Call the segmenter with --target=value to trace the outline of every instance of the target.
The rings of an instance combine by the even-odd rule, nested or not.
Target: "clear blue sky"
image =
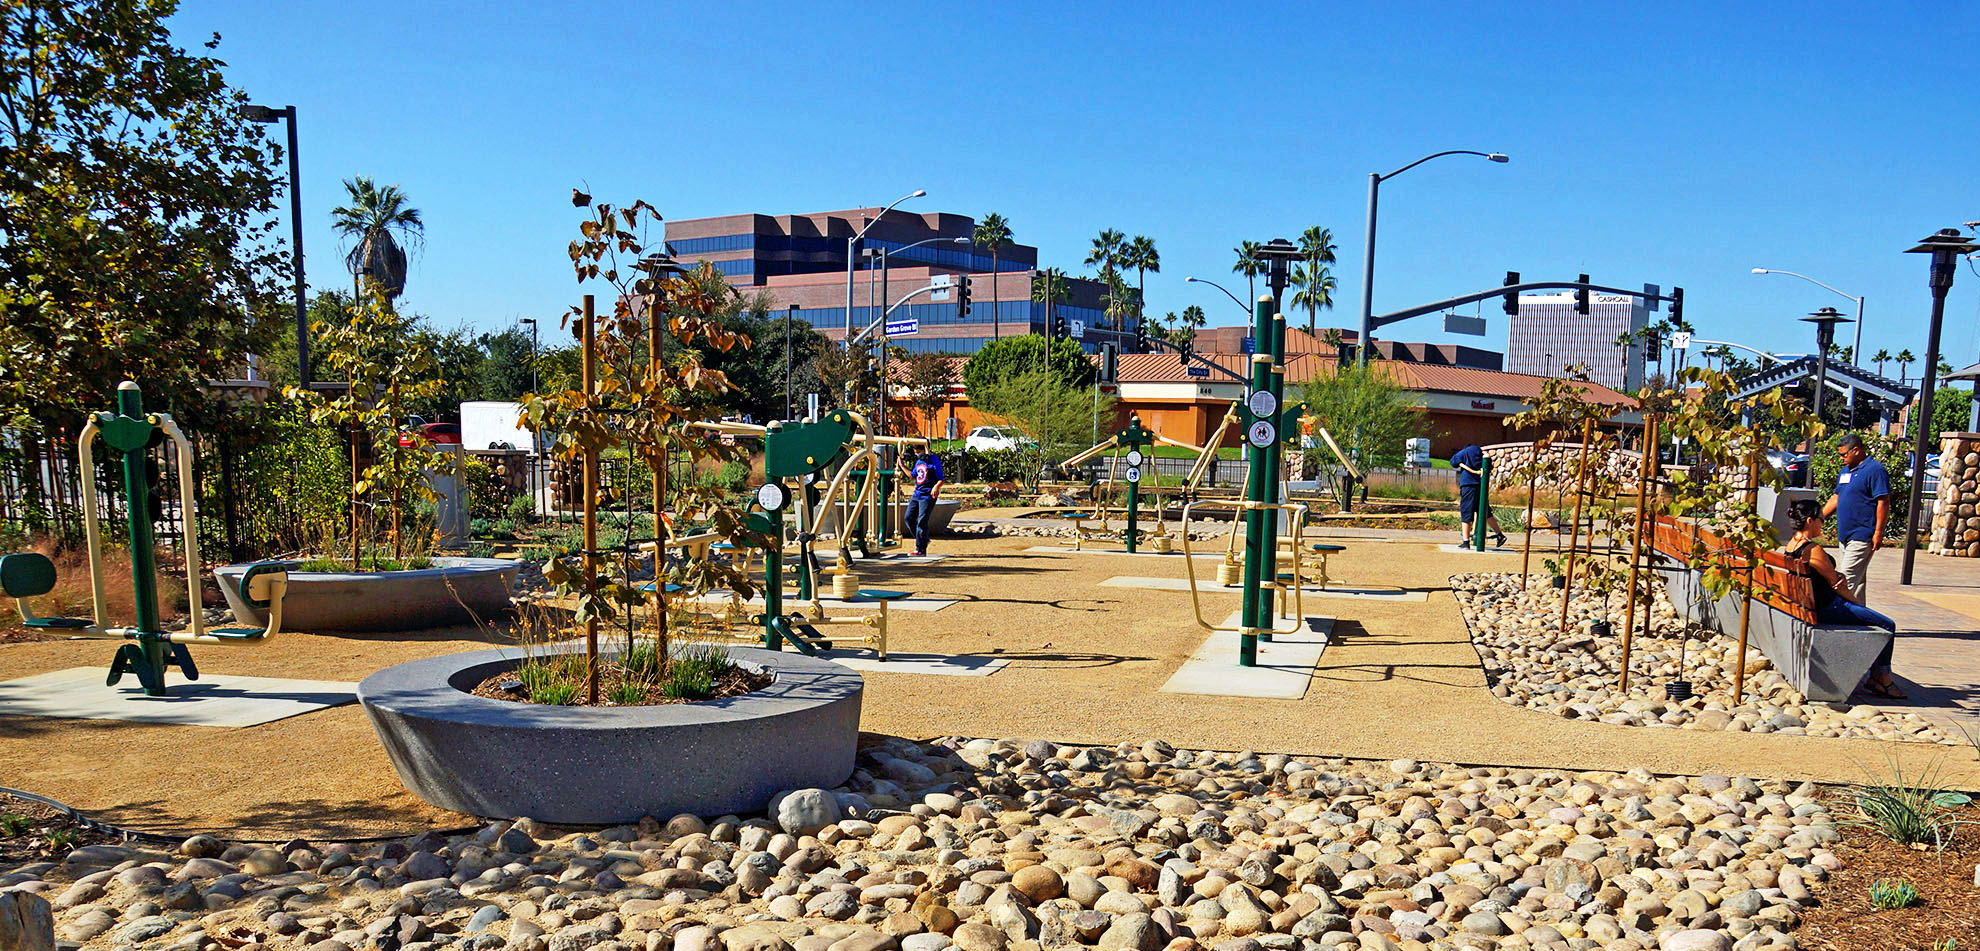
[[[958,4],[388,3],[294,4],[217,0],[189,3],[173,23],[182,45],[219,30],[230,80],[262,103],[300,107],[305,239],[313,287],[347,284],[327,211],[344,199],[340,180],[363,173],[403,187],[428,222],[405,301],[442,322],[495,330],[525,315],[554,320],[579,294],[564,250],[578,221],[567,199],[574,185],[615,204],[643,197],[672,219],[742,212],[777,214],[884,204],[918,187],[930,193],[906,208],[1008,216],[1019,241],[1039,246],[1045,263],[1077,271],[1092,235],[1107,227],[1154,238],[1164,263],[1147,288],[1153,315],[1201,303],[1217,324],[1241,322],[1235,305],[1185,276],[1215,279],[1244,296],[1231,247],[1328,225],[1340,248],[1338,304],[1327,323],[1353,327],[1359,299],[1367,176],[1449,147],[1509,153],[1506,166],[1460,156],[1435,160],[1383,185],[1376,276],[1377,313],[1498,284],[1509,268],[1534,281],[1589,273],[1598,284],[1683,286],[1700,336],[1800,352],[1812,339],[1797,318],[1820,306],[1854,304],[1792,277],[1750,275],[1753,266],[1796,270],[1868,299],[1865,350],[1923,350],[1929,303],[1922,256],[1899,253],[1933,230],[1980,218],[1979,7],[1964,3],[1646,4],[1273,4],[1213,16],[1196,4]],[[1958,367],[1980,358],[1980,276],[1963,268],[1947,309],[1947,360]],[[1448,340],[1429,316],[1387,329],[1393,338]],[[1506,323],[1490,302],[1488,347],[1503,349]]]

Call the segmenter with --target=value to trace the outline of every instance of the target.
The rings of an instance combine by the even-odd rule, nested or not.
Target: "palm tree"
[[[1293,267],[1292,282],[1299,288],[1292,301],[1294,308],[1305,306],[1309,314],[1307,331],[1310,337],[1315,334],[1316,312],[1322,309],[1332,309],[1334,302],[1334,293],[1337,289],[1337,280],[1325,264],[1313,265],[1303,263]]]
[[[1181,328],[1187,332],[1183,340],[1177,341],[1180,345],[1186,342],[1192,345],[1197,332],[1201,328],[1207,323],[1207,315],[1201,306],[1192,304],[1184,309],[1181,319]]]
[[[1103,299],[1104,312],[1113,327],[1117,329],[1123,326],[1126,317],[1137,312],[1140,306],[1140,302],[1138,292],[1127,287],[1124,280],[1117,272],[1107,271],[1102,274],[1107,289]]]
[[[1881,348],[1872,357],[1873,362],[1877,365],[1877,371],[1879,376],[1884,375],[1884,365],[1893,358],[1887,349]]]
[[[423,240],[423,222],[419,210],[408,206],[405,194],[395,185],[379,188],[367,175],[344,181],[351,205],[334,208],[331,214],[334,229],[342,236],[355,242],[346,257],[346,264],[353,274],[354,289],[361,290],[361,279],[368,279],[376,283],[389,299],[396,299],[404,290],[407,277],[407,256],[393,232],[413,243]]]
[[[1138,323],[1145,321],[1145,316],[1142,312],[1142,308],[1145,304],[1145,274],[1150,271],[1160,273],[1160,260],[1159,253],[1153,241],[1145,235],[1137,235],[1127,245],[1121,259],[1122,266],[1135,268],[1138,274],[1137,295],[1138,302],[1136,316]]]
[[[1909,349],[1902,349],[1894,359],[1900,368],[1900,376],[1899,381],[1901,385],[1906,381],[1908,366],[1912,363],[1916,362],[1917,358]]]
[[[1089,253],[1084,261],[1085,265],[1098,267],[1103,277],[1115,268],[1126,247],[1126,237],[1122,232],[1112,229],[1104,229],[1093,240]]]
[[[973,231],[972,240],[975,245],[989,248],[993,263],[991,275],[992,279],[991,308],[993,315],[993,339],[1000,337],[1000,305],[997,290],[1000,247],[1012,241],[1013,235],[1007,220],[1000,214],[994,212],[985,216]]]
[[[1046,335],[1050,337],[1051,327],[1050,319],[1053,305],[1069,301],[1071,296],[1070,288],[1064,273],[1058,269],[1048,268],[1036,271],[1031,291],[1031,301],[1046,305]]]
[[[1332,309],[1334,284],[1328,265],[1336,263],[1336,247],[1329,229],[1316,225],[1305,229],[1300,238],[1300,252],[1306,258],[1305,277],[1296,269],[1294,279],[1302,289],[1302,293],[1294,298],[1294,307],[1304,303],[1309,312],[1308,335],[1314,334],[1317,309]]]
[[[1255,286],[1255,278],[1266,269],[1265,261],[1258,255],[1261,246],[1258,242],[1246,240],[1233,249],[1238,259],[1232,270],[1248,278],[1249,302],[1256,299]]]

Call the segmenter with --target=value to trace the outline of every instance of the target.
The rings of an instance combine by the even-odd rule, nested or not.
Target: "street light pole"
[[[1945,228],[1924,239],[1906,253],[1930,253],[1929,284],[1933,299],[1918,413],[1913,419],[1917,429],[1914,443],[1909,497],[1906,511],[1904,551],[1900,584],[1911,585],[1917,536],[1916,520],[1920,509],[1924,472],[1933,425],[1933,403],[1945,299],[1954,279],[1959,256],[1980,252],[1980,246],[1965,238],[1956,229]]]
[[[280,108],[245,104],[239,107],[239,116],[256,123],[273,123],[279,119],[286,120],[288,162],[290,185],[293,255],[294,299],[299,387],[306,391],[312,383],[308,344],[299,173],[297,118],[296,106],[291,105]]]
[[[1509,157],[1502,153],[1490,153],[1468,150],[1448,150],[1428,155],[1386,174],[1370,173],[1366,214],[1364,268],[1361,292],[1361,316],[1359,332],[1360,338],[1357,342],[1358,362],[1365,365],[1373,331],[1372,288],[1374,265],[1379,188],[1381,183],[1429,160],[1449,155],[1476,155],[1498,163],[1508,163]]]
[[[1796,272],[1756,267],[1752,269],[1752,274],[1781,274],[1796,277],[1821,287],[1855,302],[1857,306],[1856,325],[1851,351],[1850,365],[1860,368],[1863,366],[1864,357],[1861,351],[1861,336],[1863,328],[1864,296],[1851,295],[1820,281]],[[1849,422],[1853,427],[1855,417],[1856,387],[1852,385],[1848,393]]]
[[[1187,283],[1203,283],[1216,288],[1222,292],[1249,315],[1251,311],[1243,306],[1243,302],[1236,298],[1234,294],[1216,282],[1192,276],[1184,278]]]
[[[925,196],[925,189],[918,189],[888,205],[855,235],[847,240],[847,283],[845,301],[845,332],[844,343],[850,348],[853,333],[853,302],[856,266],[857,266],[857,247],[867,231],[896,206],[909,199]]]
[[[519,323],[527,324],[531,327],[532,345],[530,361],[532,372],[532,391],[540,390],[540,355],[538,331],[538,321],[533,318],[519,318]]]

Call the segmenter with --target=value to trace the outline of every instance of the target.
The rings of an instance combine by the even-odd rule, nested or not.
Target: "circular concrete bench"
[[[329,631],[369,632],[406,631],[461,625],[509,614],[514,609],[509,592],[520,568],[519,562],[496,558],[435,557],[431,568],[383,572],[290,572],[283,608],[283,630],[294,632]],[[266,614],[240,597],[239,582],[248,565],[227,565],[213,572],[235,616],[244,624],[265,625]]]
[[[597,707],[550,706],[481,697],[468,692],[488,678],[518,666],[521,651],[510,649],[451,655],[408,662],[374,673],[359,684],[358,697],[404,786],[431,804],[475,816],[502,818],[528,816],[552,823],[617,824],[687,812],[705,816],[760,811],[776,791],[807,787],[830,788],[844,782],[854,768],[864,678],[846,667],[800,654],[730,646],[728,653],[737,664],[773,675],[775,682],[756,692],[721,700],[649,706]],[[583,649],[572,643],[544,653]]]

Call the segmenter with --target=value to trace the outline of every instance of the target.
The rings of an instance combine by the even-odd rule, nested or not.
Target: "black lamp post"
[[[1834,342],[1836,324],[1855,322],[1841,315],[1835,308],[1826,306],[1800,320],[1817,325],[1817,371],[1813,401],[1814,412],[1817,419],[1821,420],[1826,384],[1826,372],[1829,351]]]
[[[292,105],[278,109],[262,105],[242,104],[237,112],[242,118],[259,123],[270,123],[286,119],[291,205],[293,255],[294,298],[299,386],[305,390],[309,389],[311,381],[307,328],[297,137],[296,108]]]
[[[1916,520],[1920,509],[1924,471],[1933,424],[1933,408],[1945,298],[1954,280],[1959,256],[1980,252],[1980,246],[1965,238],[1957,229],[1945,228],[1925,238],[1919,244],[1905,253],[1930,253],[1929,284],[1933,299],[1918,412],[1914,419],[1917,430],[1914,442],[1910,490],[1906,513],[1904,549],[1900,584],[1911,585],[1917,537]]]
[[[1306,258],[1299,248],[1285,238],[1275,238],[1260,247],[1255,256],[1267,262],[1268,288],[1271,292],[1275,313],[1279,308],[1283,292],[1288,283],[1291,264],[1295,261],[1301,261]]]
[[[790,303],[788,309],[786,322],[785,349],[785,370],[786,420],[794,418],[794,408],[792,388],[792,330],[795,318],[800,308],[798,303]]]
[[[531,329],[532,345],[530,356],[530,360],[532,372],[532,391],[540,391],[540,362],[538,328],[538,321],[533,318],[519,318],[519,323],[529,325]]]

